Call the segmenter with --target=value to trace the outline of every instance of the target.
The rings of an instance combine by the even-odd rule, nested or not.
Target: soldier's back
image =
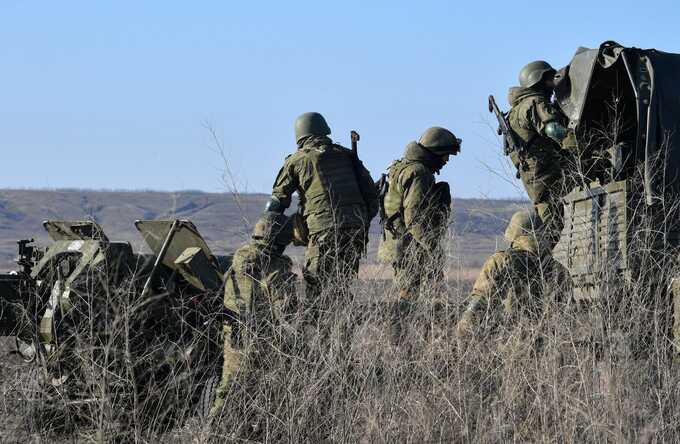
[[[289,157],[288,162],[292,164],[297,173],[304,200],[304,213],[311,234],[334,227],[358,227],[363,225],[367,216],[367,209],[360,190],[354,167],[351,151],[341,146],[331,143],[310,146],[305,146]]]

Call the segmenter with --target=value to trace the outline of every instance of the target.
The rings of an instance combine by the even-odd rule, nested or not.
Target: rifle
[[[498,106],[493,95],[490,95],[488,99],[488,104],[489,112],[495,114],[499,125],[497,131],[498,135],[502,135],[504,140],[504,155],[510,155],[516,152],[519,163],[517,164],[518,168],[517,176],[519,179],[519,169],[526,166],[524,155],[525,155],[525,145],[518,140],[507,119],[507,114],[501,111]]]
[[[351,147],[352,161],[354,173],[358,185],[361,187],[361,180],[363,165],[358,155],[358,141],[360,140],[360,136],[358,132],[352,129],[350,133],[351,143]],[[369,236],[369,227],[365,227],[364,238],[364,253],[366,253],[366,245],[368,244]],[[362,192],[362,198],[368,210],[370,206],[370,202],[368,202]]]
[[[498,121],[498,127],[497,131],[498,135],[502,135],[504,138],[504,154],[507,155],[513,151],[520,152],[520,145],[515,138],[514,132],[512,130],[507,119],[507,113],[503,113],[498,106],[493,95],[490,95],[488,99],[488,107],[490,113],[494,113]]]

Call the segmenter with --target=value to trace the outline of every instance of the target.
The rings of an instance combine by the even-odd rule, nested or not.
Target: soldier
[[[456,328],[456,337],[463,338],[470,335],[476,325],[482,324],[491,329],[497,327],[502,316],[516,316],[521,313],[535,316],[542,311],[544,286],[547,282],[558,283],[570,282],[568,276],[561,265],[552,258],[546,245],[541,221],[534,212],[520,211],[514,214],[505,232],[505,238],[510,244],[510,248],[497,252],[487,259],[472,289],[469,304]]]
[[[292,227],[289,219],[278,213],[266,212],[256,224],[252,236],[252,240],[237,250],[234,255],[232,265],[225,275],[225,288],[224,303],[228,319],[223,326],[224,342],[224,361],[221,382],[217,390],[216,398],[210,413],[213,417],[222,409],[233,378],[239,368],[246,353],[255,347],[254,340],[259,339],[271,340],[272,332],[286,310],[284,305],[294,301],[295,285],[295,276],[292,272],[292,260],[282,252],[292,239]]]
[[[443,276],[443,254],[440,250],[440,240],[445,232],[450,211],[451,197],[447,182],[436,182],[435,177],[449,160],[450,156],[459,154],[462,141],[448,130],[440,127],[431,127],[424,132],[418,142],[408,143],[403,159],[391,163],[386,180],[381,180],[381,217],[383,224],[383,241],[379,252],[381,259],[392,263],[395,273],[395,279],[399,292],[399,299],[392,308],[392,338],[395,343],[400,341],[404,333],[405,321],[422,288],[428,288]]]
[[[311,309],[312,320],[316,319],[322,290],[332,287],[328,284],[333,280],[334,295],[340,293],[358,272],[359,260],[366,247],[368,229],[371,221],[378,211],[377,190],[370,174],[352,151],[334,143],[328,136],[332,132],[321,113],[309,112],[299,116],[295,123],[295,135],[298,148],[296,152],[288,156],[276,179],[270,200],[267,205],[267,210],[281,213],[290,206],[293,193],[297,192],[299,197],[298,220],[302,226],[300,243],[306,246],[303,274],[306,284],[305,308]]]
[[[563,227],[563,216],[562,199],[568,190],[564,171],[567,166],[568,152],[573,146],[573,133],[568,137],[568,132],[564,125],[566,118],[558,109],[551,104],[551,97],[554,87],[555,70],[546,61],[535,61],[522,68],[519,75],[520,86],[511,88],[508,99],[512,108],[508,114],[509,125],[523,146],[522,153],[511,152],[510,157],[539,216],[545,225],[551,250],[558,241]]]

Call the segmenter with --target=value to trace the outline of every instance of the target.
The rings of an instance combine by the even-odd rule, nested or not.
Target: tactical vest
[[[306,157],[312,169],[311,176],[307,178],[308,183],[302,184],[304,199],[302,203],[304,207],[303,215],[308,225],[310,233],[330,228],[329,223],[343,227],[362,226],[367,216],[367,211],[356,176],[350,151],[337,145],[325,145],[317,147],[305,147],[301,149],[302,154]]]
[[[382,209],[383,224],[384,228],[390,231],[395,235],[403,235],[407,229],[404,219],[404,210],[403,201],[405,192],[398,183],[405,169],[418,161],[402,159],[394,162],[390,167],[385,183],[381,188],[380,200]],[[442,181],[435,184],[429,195],[430,201],[422,204],[432,205],[428,208],[434,212],[428,216],[432,218],[430,221],[433,229],[442,224],[444,218],[448,216],[451,203],[451,196],[449,186],[447,182]]]
[[[540,134],[530,128],[538,124],[530,119],[531,108],[545,99],[539,97],[527,97],[519,102],[509,113],[508,120],[513,131],[524,146],[523,153],[513,152],[509,153],[510,158],[518,170],[518,174],[521,178],[530,199],[535,203],[545,201],[547,190],[562,177],[562,170],[564,166],[564,158],[560,153],[560,148],[558,144],[548,137]]]

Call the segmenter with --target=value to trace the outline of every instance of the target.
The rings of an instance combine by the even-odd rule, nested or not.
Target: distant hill
[[[137,249],[143,248],[143,243],[133,224],[136,219],[188,219],[194,223],[216,253],[231,252],[247,239],[253,224],[264,207],[268,196],[260,194],[226,194],[191,191],[169,192],[135,191],[49,190],[0,190],[0,270],[14,269],[13,261],[16,255],[16,240],[34,237],[38,243],[47,244],[48,239],[41,223],[49,219],[92,219],[101,224],[109,239],[129,241]],[[514,211],[526,205],[524,201],[469,199],[455,199],[452,223],[452,240],[450,261],[465,267],[478,267],[487,255],[494,251],[509,218]],[[377,248],[380,230],[376,222],[372,228],[372,240],[369,248],[370,258]],[[301,249],[292,249],[293,256],[301,255]]]

